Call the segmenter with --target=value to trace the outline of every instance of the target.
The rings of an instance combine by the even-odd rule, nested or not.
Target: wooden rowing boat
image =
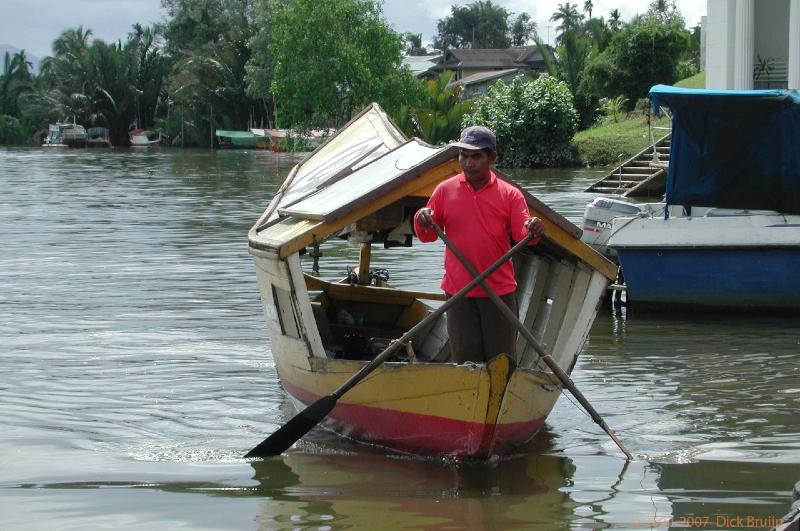
[[[459,173],[457,147],[433,147],[417,139],[407,140],[377,105],[371,105],[294,168],[265,212],[249,232],[249,250],[255,261],[258,284],[278,375],[285,390],[298,407],[304,407],[338,388],[376,354],[431,313],[431,302],[444,300],[443,294],[395,289],[369,275],[372,244],[412,245],[411,218],[441,181]],[[518,453],[541,427],[560,394],[561,384],[520,336],[515,360],[503,355],[485,364],[450,364],[445,315],[420,334],[400,357],[386,363],[341,398],[323,425],[353,439],[421,455],[481,457]],[[605,288],[616,275],[616,267],[581,241],[579,229],[526,192],[530,213],[544,219],[547,234],[541,243],[514,258],[521,320],[568,374],[587,336]],[[345,237],[361,246],[359,267],[350,278],[339,282],[327,282],[302,271],[300,253],[333,237]]]

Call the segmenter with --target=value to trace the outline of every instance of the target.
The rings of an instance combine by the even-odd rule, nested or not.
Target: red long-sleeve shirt
[[[499,178],[492,171],[489,182],[476,192],[462,173],[440,183],[435,189],[426,206],[433,210],[433,219],[444,231],[452,242],[480,272],[486,269],[512,247],[508,236],[519,242],[529,232],[523,224],[529,217],[529,211],[522,192]],[[440,286],[446,293],[454,294],[468,284],[473,278],[452,252],[446,248],[444,262],[444,275]],[[516,290],[513,264],[509,260],[486,279],[498,295],[505,295]],[[438,238],[433,228],[424,229],[419,225],[415,215],[414,228],[420,242],[432,242]],[[467,297],[489,297],[480,285],[467,293]],[[529,245],[535,245],[541,238],[534,238]]]

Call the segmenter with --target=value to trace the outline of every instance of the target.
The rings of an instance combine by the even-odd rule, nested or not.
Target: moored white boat
[[[411,219],[439,182],[460,172],[457,147],[433,147],[416,139],[406,140],[376,104],[366,109],[293,169],[267,210],[249,232],[249,249],[253,257],[273,356],[281,383],[300,409],[334,391],[392,341],[431,314],[431,301],[443,301],[445,294],[393,289],[370,272],[371,245],[381,243],[387,247],[412,245]],[[387,362],[339,399],[324,426],[353,439],[415,454],[481,457],[521,452],[545,421],[560,393],[562,385],[520,337],[515,361],[502,355],[485,364],[449,364],[449,349],[444,315],[418,336],[403,354]],[[529,194],[525,194],[531,213],[544,219],[547,231],[544,243],[528,249],[514,259],[519,285],[520,319],[565,371],[570,372],[584,343],[606,287],[616,274],[616,267],[580,241],[580,230]],[[324,281],[303,272],[299,253],[334,237],[346,238],[361,245],[360,264],[348,282]],[[439,278],[440,270],[429,274]]]
[[[129,132],[129,138],[131,147],[156,147],[160,145],[161,139],[161,133],[159,132],[140,129],[134,129]]]

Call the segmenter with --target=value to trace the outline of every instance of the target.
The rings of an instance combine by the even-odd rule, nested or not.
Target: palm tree
[[[470,104],[466,101],[461,101],[461,88],[449,85],[453,75],[453,71],[445,71],[437,78],[426,82],[426,97],[423,104],[412,109],[411,114],[411,119],[417,132],[423,139],[432,144],[437,144],[451,140],[457,137],[460,131],[463,117],[470,109]]]
[[[621,14],[618,9],[614,8],[609,14],[608,28],[615,31],[619,30],[622,24],[621,19]]]
[[[5,53],[2,74],[0,74],[0,114],[15,116],[19,116],[19,109],[17,101],[21,93],[31,90],[32,84],[32,78],[30,71],[32,64],[27,58],[24,49],[11,56],[8,52]]]
[[[561,44],[564,34],[579,30],[583,19],[583,15],[581,15],[577,8],[577,4],[566,3],[558,5],[557,11],[551,16],[550,20],[554,22],[560,22],[556,28],[559,34],[556,40]]]
[[[593,4],[592,0],[585,0],[583,6],[584,11],[588,11],[588,19],[591,19],[592,17]]]
[[[85,125],[101,125],[109,128],[112,142],[118,145],[126,143],[129,125],[137,118],[142,126],[152,126],[158,104],[163,92],[163,85],[168,69],[167,60],[157,45],[158,34],[150,28],[144,28],[137,24],[129,35],[127,41],[108,44],[97,38],[89,44],[90,30],[84,31],[82,27],[65,31],[53,44],[54,56],[44,60],[42,69],[46,82],[55,91],[46,98],[53,99],[60,118],[72,118]]]

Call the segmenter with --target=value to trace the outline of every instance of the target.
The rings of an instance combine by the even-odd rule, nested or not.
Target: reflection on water
[[[780,515],[788,509],[790,487],[800,476],[800,424],[798,420],[800,324],[796,318],[760,316],[658,316],[602,310],[573,374],[576,383],[638,459],[626,467],[615,445],[566,395],[558,402],[532,454],[493,463],[458,463],[393,456],[316,430],[283,457],[248,464],[240,456],[291,416],[278,383],[261,314],[252,262],[247,254],[246,233],[296,158],[259,151],[173,151],[0,149],[0,345],[0,399],[4,428],[0,437],[0,527],[17,529],[114,527],[224,529],[266,528],[531,529],[665,526],[689,515]],[[580,192],[599,175],[598,171],[510,171],[523,186],[575,222],[592,196]],[[373,263],[389,269],[392,285],[437,291],[444,248],[438,243],[406,249],[374,249]],[[358,261],[358,249],[338,240],[324,244],[321,276],[339,279]]]

